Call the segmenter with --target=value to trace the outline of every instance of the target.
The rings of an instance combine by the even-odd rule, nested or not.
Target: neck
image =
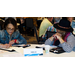
[[[12,35],[11,33],[10,38]]]

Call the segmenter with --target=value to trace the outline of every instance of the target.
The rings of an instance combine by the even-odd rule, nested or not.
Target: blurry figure
[[[0,29],[1,31],[4,27],[4,22],[0,17]]]
[[[54,17],[54,24],[59,23],[59,21],[63,18],[59,17]]]
[[[40,38],[43,34],[44,35],[45,32],[49,26],[52,26],[51,20],[52,22],[53,17],[47,17],[46,19],[45,17],[41,23],[39,30],[39,36]]]
[[[47,17],[46,19],[45,17],[41,23],[39,31],[39,38],[43,40],[44,43],[47,38],[47,36],[46,31],[51,30],[49,31],[54,31],[55,30],[56,32],[55,28],[54,28],[52,23],[51,23],[53,19],[53,17]]]
[[[19,24],[18,28],[21,34],[22,33],[23,33],[24,28],[23,30],[24,27],[25,29],[25,20],[22,16],[20,19],[20,26]]]
[[[71,25],[72,29],[73,27],[73,32],[72,32],[75,36],[75,21],[74,19],[73,21],[74,17],[68,17],[66,18],[70,21]]]
[[[73,18],[73,17],[67,17],[67,18],[72,24]]]

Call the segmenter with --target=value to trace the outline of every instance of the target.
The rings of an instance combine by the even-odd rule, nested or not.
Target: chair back
[[[46,31],[48,32],[46,32],[47,34],[47,38],[49,38],[57,32]]]
[[[31,18],[26,18],[25,23],[26,23],[26,27],[32,28],[33,26],[34,28],[33,19]]]

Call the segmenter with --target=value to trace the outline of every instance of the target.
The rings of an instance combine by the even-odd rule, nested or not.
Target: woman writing
[[[16,23],[15,19],[11,18],[8,18],[5,22],[4,26],[4,30],[1,30],[0,33],[0,48],[8,48],[13,45],[16,44],[26,44],[27,42],[26,41],[21,35],[17,29],[17,21]]]
[[[63,48],[63,50],[67,52],[71,52],[72,50],[75,51],[75,38],[73,34],[72,35],[73,30],[71,26],[70,27],[70,22],[68,20],[64,19],[62,19],[62,21],[61,19],[59,23],[54,25],[55,29],[56,27],[57,33],[53,35],[53,36],[46,40],[45,45],[55,45]]]

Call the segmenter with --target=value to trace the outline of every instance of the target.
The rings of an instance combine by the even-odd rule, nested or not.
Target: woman
[[[67,18],[70,22],[71,24],[73,20],[73,17],[67,17]]]
[[[53,36],[46,40],[45,45],[56,45],[63,48],[63,50],[67,52],[71,52],[72,50],[75,51],[75,38],[73,34],[72,33],[73,30],[71,26],[70,27],[70,22],[66,19],[62,19],[62,21],[61,19],[59,23],[54,25],[55,29],[56,27],[57,33],[53,35]]]
[[[20,20],[20,26],[19,24],[18,28],[21,34],[22,32],[23,34],[23,27],[25,27],[25,21],[23,17],[21,17]]]
[[[59,17],[54,17],[54,24],[59,23],[59,21],[63,18]]]
[[[0,31],[0,48],[8,48],[14,44],[26,44],[27,42],[26,41],[21,35],[17,29],[17,21],[16,23],[15,19],[11,18],[8,18],[5,22],[4,26],[4,30]]]

